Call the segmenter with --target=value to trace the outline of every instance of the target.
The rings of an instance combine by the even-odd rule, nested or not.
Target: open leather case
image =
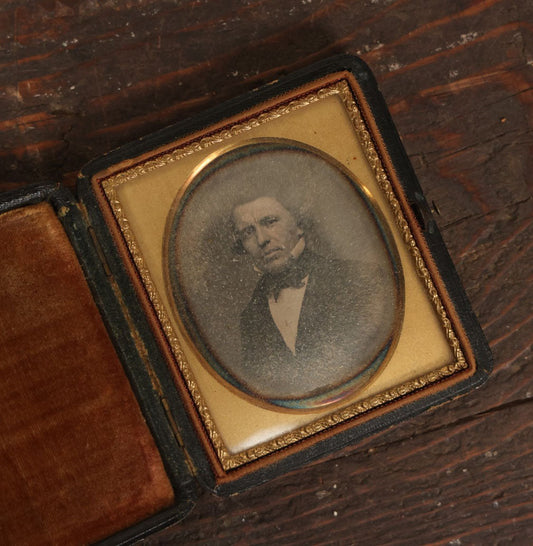
[[[128,543],[183,518],[193,506],[197,484],[223,496],[249,488],[451,399],[483,383],[491,369],[490,353],[371,73],[360,59],[343,55],[319,63],[97,159],[80,172],[77,200],[64,189],[45,185],[2,196],[0,204],[0,408],[2,485],[0,527],[9,544]]]

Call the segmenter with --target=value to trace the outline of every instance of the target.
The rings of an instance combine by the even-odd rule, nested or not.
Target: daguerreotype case
[[[359,59],[342,55],[319,63],[191,119],[135,142],[89,164],[80,175],[77,199],[57,187],[38,187],[3,197],[0,207],[0,291],[2,295],[0,346],[2,436],[2,527],[8,543],[129,542],[181,519],[192,506],[197,484],[219,494],[237,493],[477,387],[490,371],[491,357],[371,73]]]

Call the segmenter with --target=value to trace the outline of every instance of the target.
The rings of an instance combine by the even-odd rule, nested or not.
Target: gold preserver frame
[[[359,416],[423,389],[469,368],[458,339],[411,229],[388,177],[379,154],[346,77],[297,98],[286,102],[247,120],[203,137],[103,179],[100,183],[152,305],[173,353],[175,359],[224,471],[232,470]],[[215,145],[225,142],[242,133],[333,95],[340,96],[375,178],[391,209],[398,229],[414,261],[417,273],[423,281],[425,289],[436,312],[453,354],[453,362],[385,391],[332,412],[301,427],[238,453],[229,453],[211,417],[210,412],[194,379],[166,310],[162,304],[117,195],[117,187],[145,174]]]

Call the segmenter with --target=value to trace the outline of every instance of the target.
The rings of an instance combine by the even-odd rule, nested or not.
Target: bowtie
[[[305,278],[308,274],[308,272],[305,268],[298,266],[301,264],[295,264],[279,274],[265,274],[263,278],[264,287],[266,292],[269,296],[272,295],[277,302],[277,300],[281,291],[285,288],[302,288],[305,284]]]

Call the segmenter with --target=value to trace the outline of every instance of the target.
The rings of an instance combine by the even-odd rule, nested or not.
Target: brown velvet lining
[[[130,386],[102,322],[72,248],[60,223],[50,205],[43,203],[3,213],[0,217],[0,532],[3,544],[68,544],[93,542],[129,526],[172,504],[174,494],[153,439],[144,421]]]

